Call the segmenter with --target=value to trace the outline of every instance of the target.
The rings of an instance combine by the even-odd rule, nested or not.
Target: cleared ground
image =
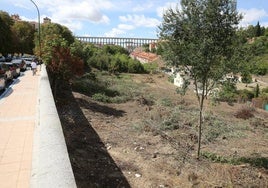
[[[268,112],[258,109],[252,111],[254,117],[246,120],[234,117],[241,109],[250,108],[244,104],[235,104],[231,106],[225,103],[214,105],[208,100],[205,109],[205,123],[203,131],[202,148],[203,156],[201,160],[196,160],[196,146],[197,136],[196,132],[198,121],[198,111],[197,102],[193,92],[189,92],[183,97],[176,93],[176,87],[169,82],[167,77],[161,74],[151,75],[130,75],[126,74],[118,76],[105,75],[105,84],[109,90],[105,93],[113,93],[112,102],[116,101],[121,103],[111,103],[95,102],[96,95],[67,91],[61,94],[63,98],[57,101],[57,105],[78,187],[130,187],[134,188],[149,187],[268,187]],[[124,91],[118,98],[117,90]],[[86,84],[85,88],[92,87]],[[102,98],[107,99],[99,94]]]

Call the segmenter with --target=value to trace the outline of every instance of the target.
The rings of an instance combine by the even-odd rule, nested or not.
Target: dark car
[[[13,63],[17,64],[20,68],[21,71],[25,71],[27,68],[26,62],[22,59],[14,59],[10,62]]]
[[[0,67],[1,73],[2,71],[5,75],[6,81],[12,80],[13,79],[13,75],[12,72],[9,67],[5,62],[0,62]]]
[[[16,77],[20,76],[20,68],[18,64],[10,62],[5,62],[6,66],[7,64],[8,66],[11,71],[13,78],[18,78]]]
[[[6,87],[6,76],[5,71],[0,69],[0,91],[4,90]]]
[[[7,59],[3,56],[0,56],[0,62],[5,62],[6,60]]]

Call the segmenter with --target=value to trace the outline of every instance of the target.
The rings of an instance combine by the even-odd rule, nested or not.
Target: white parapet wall
[[[34,136],[33,157],[31,179],[31,188],[77,188],[76,184],[70,161],[60,120],[57,111],[48,78],[45,65],[42,65],[41,74],[39,85],[39,114],[37,118],[36,126]]]

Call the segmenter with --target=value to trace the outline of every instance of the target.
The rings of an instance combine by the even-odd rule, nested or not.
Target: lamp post
[[[41,39],[40,36],[41,38],[40,33],[41,28],[40,25],[40,14],[39,9],[35,2],[32,0],[30,0],[35,6],[37,10],[38,14],[38,35],[39,49],[39,55],[41,58]]]

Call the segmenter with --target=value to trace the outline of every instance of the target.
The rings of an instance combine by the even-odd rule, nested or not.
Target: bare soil
[[[245,104],[235,104],[231,106],[223,102],[213,107],[208,101],[204,112],[232,124],[232,131],[227,131],[211,141],[204,138],[202,145],[202,150],[226,157],[236,156],[243,157],[254,157],[263,161],[262,165],[258,166],[248,163],[234,165],[227,163],[215,163],[206,158],[196,159],[196,133],[197,119],[195,115],[198,110],[194,93],[189,92],[183,98],[176,93],[174,85],[168,82],[167,76],[162,75],[131,75],[134,82],[144,83],[146,87],[143,94],[135,99],[121,104],[109,104],[93,101],[91,97],[67,89],[57,101],[57,106],[63,129],[77,185],[80,188],[146,188],[169,187],[173,188],[186,187],[268,187],[268,112],[256,109],[253,118],[246,120],[234,118],[234,114]],[[173,120],[174,125],[179,125],[170,129],[162,129],[157,125],[166,119],[177,105],[183,110],[178,117],[178,122]],[[159,99],[168,99],[173,105],[159,105]],[[153,96],[156,102],[152,103],[148,100],[147,95]],[[234,128],[237,124],[238,130]]]

